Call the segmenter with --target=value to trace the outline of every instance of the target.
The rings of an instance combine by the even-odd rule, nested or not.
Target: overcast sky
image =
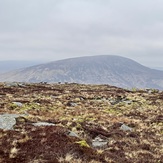
[[[133,59],[146,66],[158,67],[163,65],[163,0],[0,0],[0,60],[38,60],[49,61],[72,57],[91,55],[119,55]]]

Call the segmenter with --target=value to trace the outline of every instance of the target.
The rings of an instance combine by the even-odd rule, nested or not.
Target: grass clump
[[[79,144],[81,147],[85,147],[90,148],[90,147],[85,140],[82,140],[75,143]]]

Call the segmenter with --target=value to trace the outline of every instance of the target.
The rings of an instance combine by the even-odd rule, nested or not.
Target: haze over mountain
[[[2,73],[10,71],[17,69],[23,68],[31,66],[42,63],[41,61],[30,61],[16,60],[8,60],[4,61],[0,61],[0,73]]]
[[[71,82],[97,84],[107,84],[114,85],[119,87],[130,88],[134,87],[141,88],[152,88],[163,89],[163,71],[151,69],[140,64],[130,59],[118,56],[104,55],[103,56],[99,56],[83,57],[66,59],[38,65],[18,70],[7,73],[0,75],[0,81],[8,81],[31,82],[50,82],[48,83],[57,82]]]
[[[163,70],[163,67],[150,67],[153,69],[159,70]]]

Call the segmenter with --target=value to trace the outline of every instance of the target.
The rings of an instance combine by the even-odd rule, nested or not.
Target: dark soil
[[[127,90],[107,85],[86,85],[72,83],[70,84],[46,84],[42,83],[32,84],[23,83],[12,86],[4,83],[0,83],[0,114],[8,113],[21,114],[25,116],[16,118],[16,123],[11,130],[6,130],[0,129],[0,162],[5,163],[110,163],[162,163],[163,157],[163,92],[153,90],[149,92],[145,90]],[[96,147],[92,145],[93,140],[98,137],[107,142],[107,145]],[[54,126],[34,126],[34,122],[43,122],[54,123]],[[14,105],[13,102],[19,102],[23,106]],[[123,124],[130,129],[125,129],[120,128]],[[70,132],[74,133],[79,136],[70,135]]]

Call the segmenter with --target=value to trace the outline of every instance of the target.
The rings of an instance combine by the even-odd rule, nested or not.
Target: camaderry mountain
[[[38,65],[6,73],[0,75],[0,81],[6,81],[11,82],[15,81],[20,82],[46,82],[50,83],[61,82],[72,82],[88,84],[107,84],[125,88],[150,88],[163,89],[163,71],[151,69],[140,64],[130,59],[118,56],[106,55],[101,56],[91,56],[74,58],[66,59]]]

